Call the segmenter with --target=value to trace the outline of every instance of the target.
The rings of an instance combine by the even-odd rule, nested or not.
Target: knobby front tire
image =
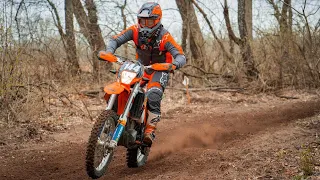
[[[94,179],[99,178],[104,175],[111,160],[113,156],[113,152],[108,152],[106,148],[105,149],[105,144],[107,144],[111,141],[115,128],[115,123],[117,120],[117,115],[114,111],[110,110],[105,110],[100,114],[93,127],[91,132],[87,146],[86,159],[86,169],[88,176]]]

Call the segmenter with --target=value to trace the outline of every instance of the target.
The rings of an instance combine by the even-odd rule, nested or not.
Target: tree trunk
[[[291,5],[291,1],[289,2],[290,4],[288,5],[290,5],[289,9],[289,13],[288,22],[289,33],[292,34],[293,19],[293,15]]]
[[[287,14],[291,11],[288,9],[291,9],[290,4],[291,6],[291,0],[284,0],[284,2],[282,8],[280,20],[280,38],[282,54],[279,64],[279,75],[278,88],[280,88],[280,90],[283,86],[283,77],[285,68],[283,67],[288,63],[289,57],[289,48],[288,43],[289,45],[289,39],[291,35],[290,30],[291,32],[289,25],[290,27],[290,22],[289,17],[291,16]]]
[[[182,20],[182,42],[181,46],[185,53],[188,51],[187,48],[187,42],[189,42],[188,37],[188,24],[189,26],[188,5],[189,3],[185,0],[176,0],[176,3],[178,7]]]
[[[207,14],[203,11],[202,7],[201,9],[197,2],[194,1],[196,0],[190,0],[196,7],[203,16],[205,20],[208,25],[211,32],[214,38],[218,43],[220,47],[227,59],[232,61],[233,63],[234,61],[234,59],[232,55],[227,51],[222,42],[218,37],[214,30],[214,29],[209,20]]]
[[[291,64],[288,64],[290,58],[289,55],[289,50],[290,40],[292,32],[292,17],[291,0],[284,0],[282,6],[281,13],[278,5],[273,1],[275,0],[268,0],[268,1],[273,7],[275,12],[275,16],[279,24],[280,30],[280,34],[279,32],[280,37],[280,41],[281,57],[279,60],[279,76],[277,84],[278,84],[278,88],[282,88],[283,80],[283,76],[285,69],[286,66]]]
[[[52,15],[54,18],[55,25],[58,29],[66,54],[67,58],[67,69],[69,69],[74,76],[78,71],[79,69],[79,64],[78,59],[76,53],[76,47],[74,34],[73,23],[73,8],[71,3],[67,0],[65,0],[65,28],[66,33],[64,33],[63,29],[58,12],[55,5],[51,0],[47,0],[48,3],[52,9]]]
[[[267,0],[269,3],[273,8],[275,12],[274,15],[278,22],[280,27],[280,32],[287,32],[288,30],[291,31],[292,27],[292,15],[291,0],[283,0],[281,12],[278,6],[274,1],[275,0]]]
[[[238,0],[238,23],[241,42],[240,44],[239,44],[245,68],[246,68],[246,75],[251,78],[258,78],[259,73],[255,66],[254,59],[251,46],[250,43],[250,39],[248,31],[250,28],[251,32],[251,37],[252,35],[252,27],[248,28],[247,24],[247,19],[252,19],[252,12],[251,15],[246,13],[250,11],[250,7],[252,8],[252,0]],[[251,3],[251,5],[248,5],[248,3]]]
[[[252,22],[252,0],[245,0],[245,17],[247,30],[248,34],[248,37],[251,41],[253,38]]]
[[[183,24],[184,26],[183,31],[187,31],[187,32],[183,32],[184,37],[186,37],[188,33],[188,30],[190,31],[190,46],[193,58],[197,60],[195,64],[200,67],[205,67],[205,56],[206,58],[205,49],[205,43],[196,15],[195,10],[190,0],[176,0],[176,3],[179,9],[182,18]],[[189,27],[186,24],[193,28],[188,29],[186,28],[185,27]]]
[[[187,53],[187,46],[188,30],[188,22],[186,21],[182,21],[182,41],[181,46],[185,53]]]
[[[82,33],[87,40],[90,46],[93,53],[93,72],[95,77],[98,77],[97,76],[100,71],[99,61],[97,60],[96,55],[98,51],[103,50],[105,49],[105,45],[101,32],[99,25],[97,23],[98,19],[97,14],[97,10],[93,0],[86,0],[85,2],[85,6],[88,12],[88,15],[87,15],[83,6],[82,5],[80,0],[72,0],[72,1],[74,8],[74,13],[81,30]]]
[[[70,64],[71,68],[70,69],[73,75],[77,73],[79,69],[79,64],[76,49],[76,45],[74,32],[73,17],[73,9],[72,2],[69,0],[65,0],[65,25],[66,31],[65,35],[67,47],[66,45],[66,51],[67,59]]]
[[[291,2],[291,0],[284,0],[284,1],[281,14],[280,23],[280,28],[283,32],[287,32],[288,28],[288,16],[289,8],[290,8],[289,6]]]

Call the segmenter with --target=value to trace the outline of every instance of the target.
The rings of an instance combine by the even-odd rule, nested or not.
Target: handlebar
[[[121,65],[126,61],[129,60],[121,56],[116,56],[111,53],[108,53],[104,51],[100,51],[98,55],[98,58],[104,60],[111,62],[115,62]],[[176,68],[176,66],[170,63],[156,63],[151,65],[145,66],[143,67],[146,69],[152,69],[158,71],[164,71],[169,70],[167,71],[175,70]],[[131,61],[135,63],[139,62],[136,60],[130,60]],[[125,59],[127,60],[124,60]]]

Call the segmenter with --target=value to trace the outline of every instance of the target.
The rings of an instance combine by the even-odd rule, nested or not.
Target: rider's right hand
[[[111,53],[109,52],[103,51],[99,51],[98,55],[97,55],[99,60],[113,62],[117,62],[117,57]]]

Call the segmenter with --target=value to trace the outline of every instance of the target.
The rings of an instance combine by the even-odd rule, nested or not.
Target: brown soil
[[[319,152],[320,144],[320,103],[319,96],[313,96],[309,98],[287,99],[265,96],[251,96],[227,94],[223,97],[215,94],[215,100],[209,101],[198,94],[192,94],[194,102],[190,105],[181,105],[165,109],[163,118],[158,128],[157,139],[151,150],[150,156],[146,166],[134,169],[127,168],[125,161],[125,149],[121,147],[118,148],[106,175],[100,179],[289,179],[302,177],[306,168],[310,167],[312,171],[311,179],[320,179],[320,156]],[[0,146],[0,179],[89,179],[85,172],[84,161],[87,140],[92,124],[91,122],[76,124],[63,133],[54,133],[38,142],[29,142],[19,146],[13,145],[6,145]],[[168,101],[164,101],[164,106],[171,103]],[[175,99],[171,97],[167,99]]]

